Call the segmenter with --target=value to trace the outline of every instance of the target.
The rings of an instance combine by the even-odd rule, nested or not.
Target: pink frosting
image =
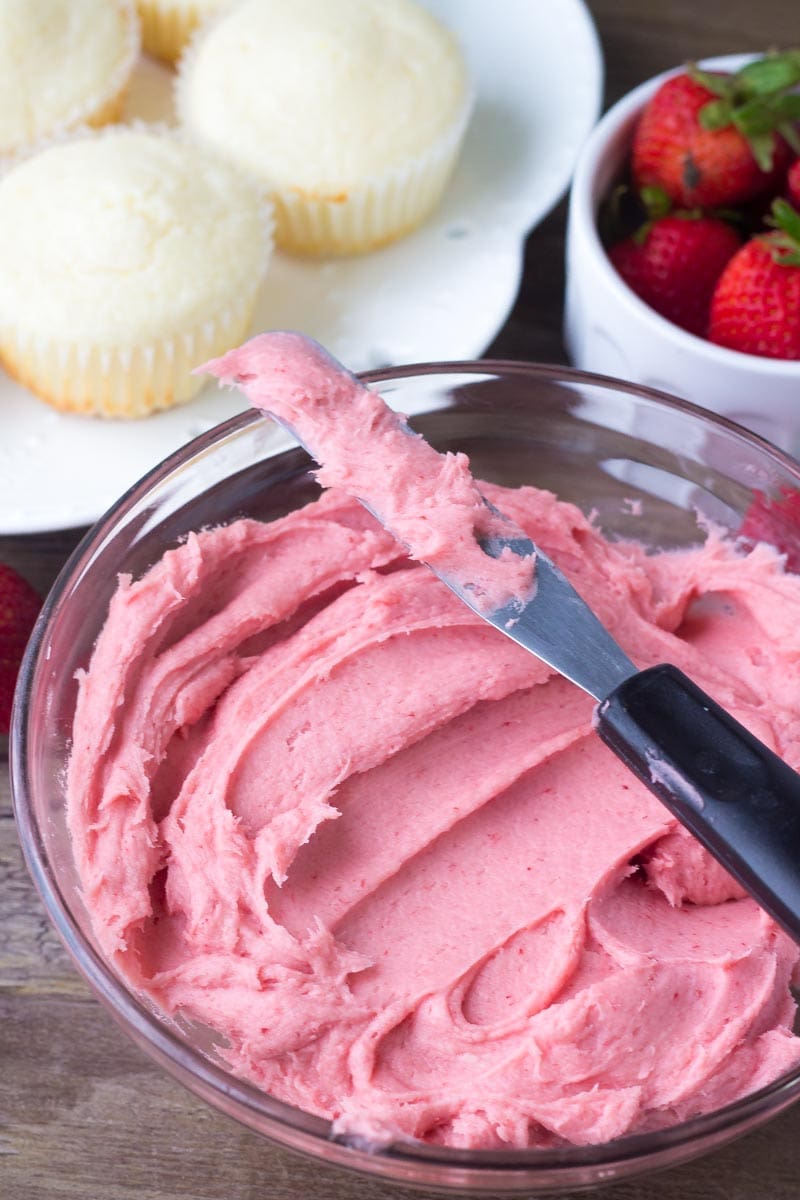
[[[284,1100],[332,1119],[340,1130],[374,1139],[415,1138],[468,1148],[595,1142],[667,1124],[732,1101],[800,1063],[790,986],[799,951],[607,750],[592,731],[592,701],[460,604],[426,568],[411,561],[360,505],[333,489],[312,505],[267,525],[246,520],[193,535],[135,582],[123,577],[79,690],[68,782],[69,821],[84,894],[100,944],[128,979],[165,1010],[214,1028],[230,1067]],[[673,661],[795,766],[800,765],[800,584],[764,546],[744,555],[713,535],[699,550],[649,555],[633,544],[608,543],[578,510],[543,491],[480,488],[559,564],[639,665]]]

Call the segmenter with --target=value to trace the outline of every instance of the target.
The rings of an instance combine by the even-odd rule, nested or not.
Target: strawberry
[[[777,199],[773,204],[772,231],[751,239],[732,258],[720,277],[712,299],[709,332],[710,340],[720,345],[746,353],[781,359],[800,359],[800,213],[785,201]]]
[[[785,488],[781,499],[772,501],[758,491],[745,514],[740,530],[740,536],[752,543],[767,542],[786,556],[786,570],[800,574],[800,492]]]
[[[609,258],[629,287],[647,304],[671,322],[699,336],[707,334],[710,301],[717,282],[726,265],[739,248],[740,239],[730,225],[718,218],[690,213],[675,213],[658,217],[646,223],[633,235],[617,242],[609,248]]]
[[[639,188],[650,186],[661,187],[677,205],[709,208],[744,203],[768,190],[777,191],[791,156],[790,146],[800,154],[796,122],[800,115],[800,96],[790,90],[800,81],[800,51],[769,56],[750,63],[735,74],[703,71],[694,66],[664,82],[645,106],[634,133],[632,156],[633,183]]]
[[[7,565],[0,564],[0,735],[9,733],[12,701],[16,681],[24,650],[41,606],[41,599],[32,587],[15,571]]]

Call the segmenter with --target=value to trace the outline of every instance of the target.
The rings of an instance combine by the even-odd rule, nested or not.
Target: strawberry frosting
[[[733,1101],[800,1063],[790,986],[799,950],[604,746],[592,730],[593,701],[480,619],[338,487],[311,504],[269,524],[246,520],[193,534],[136,581],[123,576],[80,686],[68,778],[68,809],[76,862],[98,941],[126,978],[167,1012],[211,1027],[230,1068],[285,1101],[333,1120],[336,1130],[380,1143],[403,1137],[468,1148],[592,1143],[669,1124]],[[800,767],[800,582],[763,543],[746,553],[711,532],[700,549],[649,554],[633,543],[609,543],[579,510],[538,489],[486,486],[479,490],[555,560],[639,666],[673,661],[793,765]],[[270,363],[309,382],[308,362],[287,343],[253,342],[215,368],[253,393]],[[330,369],[321,361],[312,392],[330,396]],[[457,495],[473,488],[460,459]],[[411,455],[425,443],[404,434]]]

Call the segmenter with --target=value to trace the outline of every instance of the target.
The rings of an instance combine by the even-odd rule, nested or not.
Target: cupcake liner
[[[447,130],[430,147],[412,159],[347,188],[327,185],[321,180],[318,189],[270,186],[270,180],[260,177],[260,184],[275,207],[275,244],[290,253],[312,257],[343,256],[364,253],[397,240],[420,225],[438,205],[456,163],[473,108],[475,92],[468,90],[460,109]],[[230,138],[224,149],[206,139],[191,121],[187,82],[203,39],[225,15],[223,11],[195,31],[177,65],[174,93],[176,115],[185,131],[217,153],[224,153],[230,161],[241,166],[236,153],[236,130],[230,130]],[[256,173],[250,165],[246,169],[252,179]]]
[[[49,138],[58,136],[81,126],[99,127],[119,119],[121,115],[133,71],[141,51],[141,27],[134,0],[115,0],[117,8],[121,11],[126,31],[126,39],[122,57],[107,77],[104,86],[97,88],[67,110],[56,123],[32,139],[22,138],[12,146],[0,147],[0,159],[12,157]]]
[[[191,374],[193,368],[239,343],[247,334],[252,319],[258,288],[252,293],[225,312],[191,330],[149,345],[125,347],[86,346],[52,340],[42,335],[28,336],[13,329],[0,330],[0,359],[10,375],[59,411],[106,417],[142,417],[190,400],[207,380]]]
[[[210,10],[192,5],[171,4],[168,0],[137,0],[142,29],[142,46],[146,52],[172,65],[177,61],[199,25],[208,18]],[[233,0],[220,0],[220,8]]]
[[[424,155],[384,176],[367,181],[345,193],[328,196],[311,194],[299,188],[276,190],[272,195],[275,210],[276,244],[291,253],[313,256],[332,256],[365,253],[398,239],[419,226],[437,207],[453,171],[472,109],[469,101],[449,132]]]

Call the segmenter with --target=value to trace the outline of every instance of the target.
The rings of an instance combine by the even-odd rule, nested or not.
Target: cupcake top
[[[411,0],[245,0],[196,37],[183,61],[177,96],[179,115],[193,133],[235,158],[272,187],[298,189],[331,198],[396,168],[404,168],[450,134],[466,110],[470,94],[465,67],[454,38],[431,14]]]
[[[55,132],[91,120],[102,107],[119,95],[125,86],[139,49],[139,24],[132,0],[0,0],[0,154],[6,154]]]
[[[215,317],[243,293],[252,294],[267,261],[271,243],[262,200],[253,186],[233,167],[170,134],[128,127],[114,127],[51,147],[14,167],[0,182],[0,326],[9,326],[34,339],[40,331],[63,342],[124,347],[156,342]]]

